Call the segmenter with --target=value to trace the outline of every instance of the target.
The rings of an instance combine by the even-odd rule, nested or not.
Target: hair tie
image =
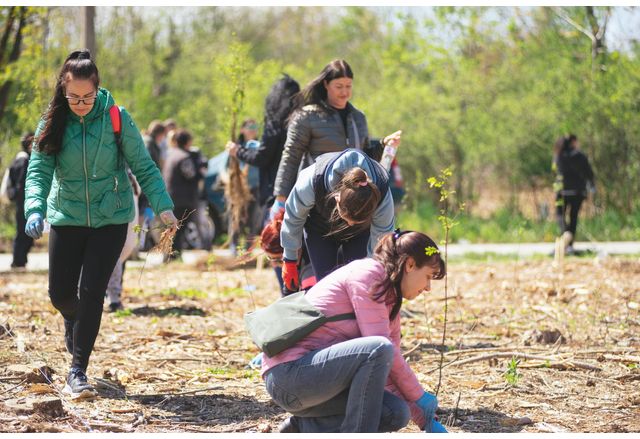
[[[359,182],[358,181],[358,186],[361,187],[363,187],[368,186],[368,182],[366,179],[365,181]]]

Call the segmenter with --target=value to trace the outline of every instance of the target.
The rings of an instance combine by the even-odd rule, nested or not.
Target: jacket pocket
[[[118,182],[117,177],[114,176],[114,186],[113,190],[106,192],[103,196],[98,209],[102,215],[108,218],[113,216],[116,210],[120,208],[121,206],[120,198],[118,194]]]

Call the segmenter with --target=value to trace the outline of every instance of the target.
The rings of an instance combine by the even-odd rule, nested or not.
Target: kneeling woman
[[[280,426],[280,432],[382,432],[399,430],[407,424],[410,417],[426,432],[446,432],[435,419],[436,397],[424,391],[415,375],[401,355],[400,346],[400,310],[403,299],[410,300],[429,290],[431,280],[444,278],[445,265],[438,252],[436,244],[427,236],[418,232],[397,232],[384,235],[375,249],[373,257],[354,261],[333,272],[317,283],[306,295],[307,300],[329,317],[338,314],[355,313],[355,319],[326,323],[292,347],[270,358],[264,355],[262,371],[268,393],[279,406],[294,414]]]
[[[339,265],[338,254],[342,252],[342,262],[346,263],[371,255],[380,236],[393,230],[394,220],[394,207],[389,185],[389,175],[381,165],[359,150],[349,149],[341,152],[324,154],[312,165],[301,171],[294,187],[286,201],[284,218],[281,231],[281,243],[284,250],[283,279],[287,289],[297,291],[298,287],[297,264],[302,243],[303,232],[307,250],[317,280],[322,279]]]

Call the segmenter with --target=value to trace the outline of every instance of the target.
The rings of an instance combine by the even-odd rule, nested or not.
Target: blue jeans
[[[368,336],[345,341],[326,348],[310,352],[297,360],[281,364],[269,370],[265,375],[266,389],[276,404],[294,415],[301,432],[385,432],[399,430],[408,424],[410,417],[408,405],[400,398],[384,390],[393,360],[393,344],[387,339],[380,336]]]

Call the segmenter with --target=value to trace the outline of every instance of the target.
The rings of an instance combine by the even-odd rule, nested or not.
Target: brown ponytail
[[[332,192],[328,194],[326,199],[328,203],[336,203],[331,214],[330,221],[330,231],[327,236],[334,235],[344,231],[350,227],[343,218],[347,218],[351,221],[359,223],[358,228],[360,229],[368,226],[370,223],[381,199],[381,194],[378,188],[372,181],[363,169],[355,167],[345,173],[336,187]],[[340,199],[339,207],[335,200],[338,195]]]
[[[409,257],[413,258],[418,268],[426,266],[434,267],[438,270],[433,279],[442,279],[446,274],[445,264],[441,257],[437,246],[431,238],[420,232],[407,231],[401,232],[398,228],[395,232],[384,235],[379,241],[374,251],[373,259],[381,263],[384,267],[386,275],[384,279],[373,288],[378,291],[373,296],[376,301],[383,301],[388,304],[393,304],[390,316],[390,321],[394,319],[400,310],[403,298],[400,286],[403,277],[406,262]]]

